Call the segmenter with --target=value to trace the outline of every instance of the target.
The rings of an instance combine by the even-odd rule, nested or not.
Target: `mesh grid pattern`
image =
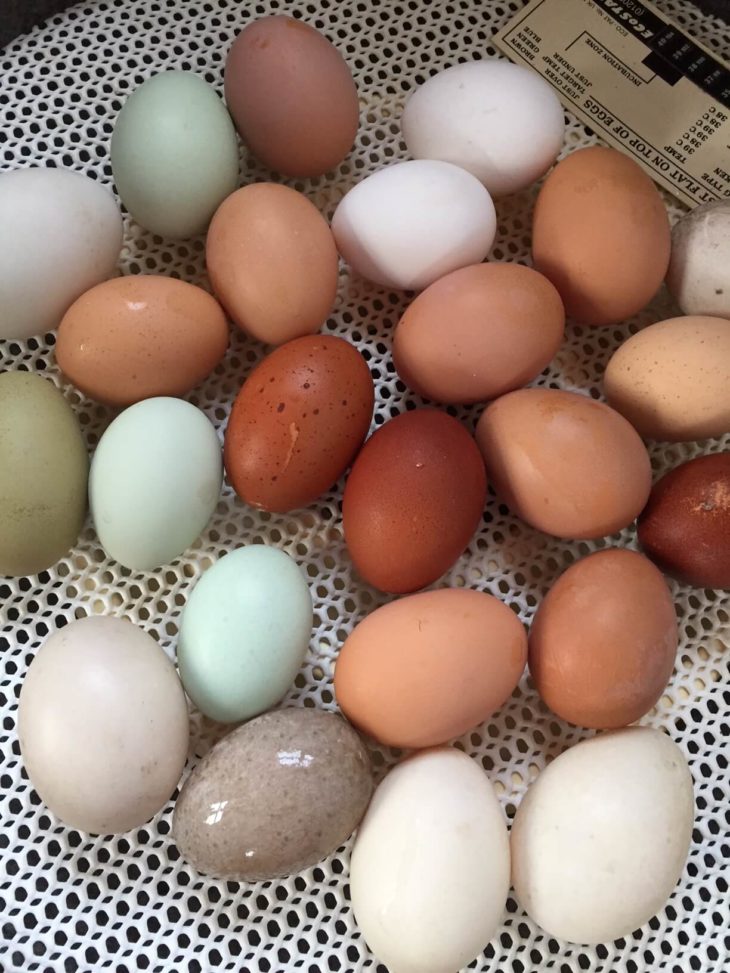
[[[40,806],[21,767],[14,727],[21,678],[41,642],[59,623],[101,611],[130,617],[174,655],[180,613],[192,584],[217,557],[243,543],[265,542],[289,552],[308,576],[315,604],[315,627],[307,659],[287,699],[290,704],[335,709],[331,684],[337,648],[359,618],[387,599],[355,578],[343,544],[340,521],[341,484],[312,508],[293,515],[267,515],[247,509],[226,487],[206,533],[176,564],[154,572],[132,572],[107,559],[88,521],[74,551],[51,570],[31,579],[0,580],[0,712],[0,969],[9,971],[148,970],[158,973],[207,971],[358,971],[378,968],[354,925],[347,888],[349,844],[320,865],[285,880],[248,886],[201,878],[181,860],[169,838],[172,801],[148,826],[122,837],[91,839],[62,827]],[[247,3],[230,0],[113,0],[78,4],[0,52],[0,171],[33,164],[68,166],[111,186],[108,146],[114,120],[126,95],[160,69],[195,70],[221,92],[224,57],[236,31],[254,17],[281,11],[303,17],[336,43],[353,69],[361,99],[361,127],[354,150],[333,177],[288,183],[306,192],[329,218],[343,193],[363,176],[406,155],[397,124],[406,95],[415,85],[451,63],[494,54],[492,35],[522,4],[481,0],[325,0]],[[730,594],[673,586],[682,631],[674,678],[654,711],[641,722],[666,728],[689,758],[696,786],[697,818],[689,865],[666,910],[639,933],[614,944],[589,949],[557,943],[536,927],[510,898],[504,924],[473,970],[632,973],[655,971],[719,973],[730,968],[728,880],[730,792],[725,744],[730,730],[727,652]],[[542,596],[565,566],[610,542],[570,543],[547,538],[518,521],[490,495],[479,532],[453,570],[438,583],[485,589],[506,601],[528,625]],[[497,717],[459,741],[489,772],[509,818],[545,762],[587,734],[561,723],[545,709],[526,677]],[[389,355],[390,334],[407,300],[348,275],[342,267],[337,306],[325,329],[352,340],[368,360],[378,387],[374,426],[421,401],[398,382]],[[569,325],[565,344],[537,384],[601,394],[600,377],[611,352],[639,325],[677,313],[664,296],[627,326],[592,330]],[[168,273],[205,286],[202,238],[174,245],[125,220],[124,273]],[[53,355],[53,335],[21,342],[0,342],[0,369],[39,369],[58,383],[80,417],[90,450],[113,415],[60,382]],[[224,363],[189,399],[205,411],[222,435],[232,398],[265,349],[236,333]],[[491,259],[527,261],[534,189],[498,203],[499,229]],[[659,6],[721,55],[729,48],[727,28],[685,2],[665,0]],[[730,448],[728,437],[721,441],[650,449],[655,475],[700,453]],[[189,769],[222,731],[193,711]],[[565,150],[595,142],[593,134],[569,117]],[[273,177],[241,152],[242,183]],[[399,754],[372,748],[380,774]],[[472,428],[480,409],[449,410]],[[609,541],[635,547],[634,530]],[[674,218],[681,208],[666,196]]]

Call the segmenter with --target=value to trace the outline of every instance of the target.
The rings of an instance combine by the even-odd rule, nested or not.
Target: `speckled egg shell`
[[[273,352],[249,376],[235,401],[225,436],[224,457],[227,475],[239,496],[252,506],[271,511],[287,511],[307,506],[335,483],[350,464],[365,438],[371,421],[374,402],[373,382],[367,365],[361,354],[345,340],[332,336],[306,336],[288,343]]]
[[[294,873],[318,862],[338,848],[359,824],[370,798],[373,786],[369,757],[356,732],[338,715],[312,709],[288,708],[262,715],[225,736],[190,774],[178,798],[173,821],[173,837],[184,858],[206,875],[245,881],[265,880]]]

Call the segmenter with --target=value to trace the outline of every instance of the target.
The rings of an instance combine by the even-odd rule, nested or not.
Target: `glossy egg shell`
[[[431,409],[420,409],[405,413],[387,422],[375,432],[362,449],[347,480],[343,496],[343,529],[350,556],[361,577],[376,588],[393,593],[412,592],[433,582],[452,566],[470,541],[481,519],[486,497],[486,479],[483,462],[473,439],[460,423],[445,413]]]
[[[373,382],[365,359],[352,345],[336,336],[304,336],[287,343],[270,354],[248,377],[234,403],[225,436],[224,457],[227,475],[237,493],[251,506],[272,511],[288,511],[309,505],[334,484],[348,467],[364,440],[371,422],[374,402]]]

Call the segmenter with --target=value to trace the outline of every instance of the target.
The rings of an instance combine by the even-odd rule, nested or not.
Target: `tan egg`
[[[567,315],[587,325],[608,325],[631,317],[647,305],[663,281],[670,258],[670,229],[667,213],[659,192],[650,178],[631,158],[611,148],[595,146],[574,151],[559,163],[548,176],[537,199],[533,219],[533,258],[535,268],[551,280],[561,295]]]
[[[233,320],[243,331],[265,343],[276,345],[319,330],[334,306],[338,275],[338,255],[330,228],[313,204],[302,194],[279,184],[261,183],[247,186],[230,195],[217,210],[209,227],[206,248],[207,269],[215,293]]]
[[[342,646],[336,667],[334,684],[337,701],[345,715],[358,728],[383,744],[405,748],[422,748],[444,743],[488,719],[507,699],[516,686],[525,667],[527,648],[525,631],[515,613],[488,593],[465,589],[443,589],[404,597],[377,609],[360,622]]]
[[[226,318],[218,302],[202,289],[177,279],[154,275],[133,275],[110,280],[89,290],[73,303],[61,321],[55,349],[57,362],[68,379],[89,397],[114,406],[127,406],[152,396],[183,396],[205,379],[225,355],[229,336]]]
[[[554,356],[563,338],[565,315],[560,296],[550,281],[532,269],[516,264],[488,263],[467,267],[446,275],[423,291],[406,310],[394,332],[393,355],[396,368],[403,381],[418,394],[442,403],[465,404],[487,401],[527,384],[541,372]]]
[[[359,111],[357,90],[348,66],[340,53],[323,34],[301,20],[286,16],[268,16],[248,24],[231,47],[225,66],[225,97],[237,130],[254,155],[270,168],[289,176],[311,177],[324,174],[339,165],[351,149],[357,132]]]
[[[636,431],[621,415],[606,405],[581,394],[557,390],[531,388],[516,391],[500,398],[486,409],[477,424],[476,439],[485,461],[488,477],[498,494],[514,512],[529,524],[550,535],[568,539],[589,539],[610,535],[629,525],[645,506],[651,488],[651,469],[648,453]]]
[[[646,714],[658,700],[672,675],[678,641],[677,622],[672,598],[662,574],[646,557],[624,548],[596,552],[569,567],[548,592],[537,613],[529,637],[529,669],[540,696],[554,713],[571,723],[590,728],[609,729],[628,725]]]
[[[648,327],[628,339],[613,355],[606,368],[604,386],[608,402],[630,421],[644,438],[676,442],[718,437],[730,432],[730,320],[705,316],[687,316],[665,320]]]

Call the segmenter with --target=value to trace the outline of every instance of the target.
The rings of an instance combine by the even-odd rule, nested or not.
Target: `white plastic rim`
[[[339,508],[341,485],[312,507],[298,514],[266,515],[247,508],[226,486],[210,525],[193,548],[173,565],[155,572],[132,572],[107,559],[88,521],[76,548],[52,570],[32,579],[0,579],[0,758],[0,970],[26,973],[148,970],[152,973],[377,971],[353,920],[346,889],[350,843],[322,864],[285,880],[249,886],[204,879],[180,859],[169,838],[172,802],[146,827],[123,837],[92,839],[61,827],[37,801],[21,768],[15,728],[18,687],[36,649],[59,623],[102,611],[130,617],[174,655],[180,612],[197,577],[219,556],[245,543],[266,542],[290,553],[308,577],[315,605],[315,626],[309,653],[286,702],[335,710],[331,681],[338,647],[362,615],[389,599],[358,582],[343,546]],[[361,126],[353,152],[332,177],[287,183],[306,192],[329,218],[346,189],[381,166],[407,158],[398,123],[406,96],[420,80],[457,61],[496,55],[490,38],[523,4],[506,0],[304,0],[288,3],[271,0],[86,0],[14,42],[0,56],[0,169],[55,164],[90,174],[111,188],[108,149],[113,123],[125,96],[154,72],[174,68],[197,71],[221,93],[224,57],[237,31],[253,17],[282,11],[305,18],[335,42],[351,66],[360,92]],[[697,821],[688,866],[667,908],[639,932],[623,941],[587,949],[550,940],[510,899],[504,924],[473,969],[488,971],[578,973],[722,973],[730,966],[727,814],[730,798],[727,754],[730,593],[692,590],[672,582],[682,632],[676,672],[665,694],[643,724],[665,728],[689,758],[695,782]],[[467,552],[438,585],[467,585],[490,592],[514,607],[526,624],[553,580],[570,563],[609,542],[570,543],[548,538],[522,524],[490,495],[480,529]],[[487,769],[510,820],[530,782],[552,757],[590,733],[571,728],[546,711],[525,675],[515,695],[489,723],[464,736],[459,744]],[[349,338],[367,357],[377,384],[376,425],[420,401],[398,382],[390,358],[390,338],[406,298],[358,279],[342,267],[338,301],[325,331]],[[601,393],[600,375],[613,349],[638,326],[677,313],[665,294],[636,320],[623,327],[587,329],[569,325],[565,343],[537,384]],[[181,243],[162,241],[125,219],[124,273],[159,272],[205,285],[203,237]],[[53,359],[52,336],[0,343],[0,369],[41,368],[58,383],[79,416],[91,449],[113,414],[62,383]],[[227,359],[188,400],[203,408],[220,433],[243,378],[264,353],[264,347],[235,332]],[[537,188],[497,202],[500,229],[491,255],[494,260],[528,260],[531,211]],[[689,1],[661,0],[657,5],[721,55],[730,48],[730,32],[722,22],[703,17]],[[728,437],[721,441],[650,448],[656,475],[693,456],[730,448]],[[222,731],[193,713],[190,767]],[[564,153],[597,140],[569,116]],[[272,177],[242,150],[242,183]],[[373,748],[379,773],[398,755]],[[480,409],[451,410],[472,429]],[[635,547],[635,533],[626,529],[618,542]],[[666,195],[674,220],[682,208]]]

